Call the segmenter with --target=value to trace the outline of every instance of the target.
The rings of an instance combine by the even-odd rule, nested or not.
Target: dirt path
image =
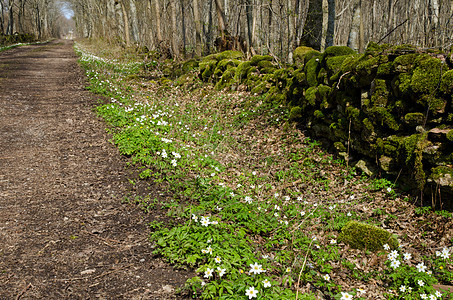
[[[187,272],[174,270],[151,254],[152,249],[146,239],[146,225],[151,219],[147,219],[134,207],[120,203],[128,188],[124,161],[108,140],[103,124],[92,111],[94,98],[84,90],[83,74],[77,65],[71,41],[55,41],[45,45],[23,46],[0,54],[0,299],[172,299],[171,290],[184,283],[188,276]]]

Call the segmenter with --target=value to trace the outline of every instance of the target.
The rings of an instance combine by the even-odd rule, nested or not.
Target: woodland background
[[[241,50],[250,54],[270,54],[283,61],[292,62],[292,53],[297,46],[304,45],[320,50],[332,45],[346,45],[361,53],[370,41],[394,44],[412,44],[424,48],[449,48],[453,43],[453,0],[246,0],[70,0],[66,1],[52,0],[0,0],[0,34],[30,33],[39,39],[66,35],[73,30],[76,37],[101,38],[112,43],[119,43],[125,46],[134,45],[157,51],[166,57],[179,58],[204,55],[214,52],[229,49]]]

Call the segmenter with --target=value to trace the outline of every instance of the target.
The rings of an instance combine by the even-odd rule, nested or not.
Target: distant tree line
[[[60,9],[62,4],[60,1],[50,0],[0,0],[0,35],[28,34],[33,36],[38,39],[44,39],[50,37],[57,37],[61,34],[61,30],[64,29],[64,25],[65,21]]]
[[[62,21],[61,5],[70,5],[74,13],[77,36],[89,38],[103,38],[110,42],[131,45],[145,46],[150,49],[157,50],[170,57],[179,57],[204,54],[225,49],[237,49],[252,54],[269,54],[285,61],[292,61],[292,51],[298,46],[303,45],[322,50],[331,45],[346,45],[358,51],[363,51],[369,41],[398,44],[413,44],[424,48],[435,47],[447,48],[453,44],[453,0],[0,0],[0,33],[28,32],[40,37],[60,35],[66,23]]]
[[[299,45],[306,45],[321,50],[330,45],[346,45],[361,52],[369,41],[389,43],[409,43],[424,47],[447,47],[453,43],[453,0],[447,0],[204,0],[71,0],[79,36],[97,38],[102,37],[111,42],[119,42],[127,45],[135,44],[167,52],[174,57],[190,54],[200,55],[227,48],[243,50],[249,53],[271,54],[284,60],[291,60],[292,51]]]

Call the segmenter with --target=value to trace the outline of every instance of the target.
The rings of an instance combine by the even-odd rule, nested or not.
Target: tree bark
[[[178,39],[177,31],[176,16],[176,5],[174,0],[170,1],[171,17],[171,31],[172,35],[171,42],[173,54],[173,56],[178,57],[180,56],[179,46]]]
[[[154,0],[155,6],[156,27],[156,31],[157,43],[159,46],[163,41],[161,26],[161,18],[160,11],[161,13],[159,2],[159,0]],[[150,0],[151,3],[152,0]]]
[[[326,48],[334,45],[334,41],[335,19],[335,0],[328,0],[328,14],[327,29],[325,45]]]
[[[202,48],[201,31],[201,21],[199,11],[199,7],[198,0],[193,0],[193,11],[194,17],[195,37],[195,52],[197,56],[201,56],[202,52]]]
[[[130,36],[129,21],[128,14],[124,4],[124,0],[121,0],[120,3],[122,13],[123,17],[124,27],[124,35],[126,46],[130,46]]]
[[[10,0],[8,8],[9,20],[8,25],[7,34],[12,35],[14,32],[14,14],[13,12],[14,0]]]
[[[321,49],[322,22],[323,15],[322,12],[322,0],[309,0],[309,6],[307,14],[307,19],[305,23],[301,40],[301,44],[311,47],[317,50]]]
[[[226,29],[226,21],[224,11],[221,4],[220,0],[215,0],[216,8],[220,33],[222,40],[224,39],[227,34]]]
[[[247,24],[248,40],[248,44],[250,51],[253,47],[253,43],[252,28],[253,24],[252,5],[252,1],[250,0],[246,0],[245,5],[246,3],[246,14]]]

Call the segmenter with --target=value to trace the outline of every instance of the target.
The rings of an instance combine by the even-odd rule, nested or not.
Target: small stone
[[[88,270],[81,271],[81,275],[88,275],[93,273],[97,270],[93,269],[86,269]]]

